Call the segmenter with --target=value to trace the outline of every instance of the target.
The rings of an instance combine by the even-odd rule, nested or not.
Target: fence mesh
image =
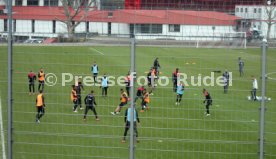
[[[13,81],[13,121],[13,158],[44,159],[60,158],[64,159],[83,158],[129,158],[129,131],[126,137],[126,143],[122,143],[125,127],[125,114],[130,102],[124,106],[118,115],[111,114],[121,103],[121,89],[126,90],[125,81],[130,68],[130,38],[134,35],[136,42],[136,61],[137,83],[135,87],[135,93],[140,86],[144,86],[149,94],[148,108],[141,112],[143,99],[137,98],[136,108],[140,121],[137,125],[138,137],[135,143],[135,158],[155,158],[228,159],[237,158],[248,159],[258,158],[259,146],[259,114],[261,90],[261,42],[264,37],[268,39],[267,66],[267,82],[265,122],[265,158],[272,159],[276,157],[276,150],[275,95],[276,80],[275,71],[275,24],[271,25],[269,34],[267,22],[275,20],[274,1],[269,5],[261,1],[203,1],[199,0],[185,1],[155,1],[151,0],[131,1],[111,1],[107,0],[75,3],[70,1],[16,1],[13,7]],[[0,106],[1,158],[7,158],[7,69],[7,40],[8,22],[5,10],[5,2],[0,0],[0,68]],[[45,102],[45,113],[38,124],[36,120],[36,100],[38,93],[38,75],[41,68],[45,71],[45,80],[44,94]],[[177,94],[173,89],[173,73],[177,67],[181,75],[181,79],[185,78],[184,92],[180,104],[176,104]],[[82,110],[78,105],[77,112],[73,112],[74,103],[70,99],[72,87],[79,78],[84,87],[81,92]],[[92,89],[94,92],[98,122],[90,109],[86,120],[84,120],[85,105],[84,100]],[[160,64],[158,78],[155,79],[155,87],[148,86],[148,75],[157,57]],[[206,116],[203,91],[205,87],[214,101],[210,107],[210,116]],[[29,93],[28,74],[32,71],[36,74],[35,93]],[[252,84],[253,77],[258,81],[257,100],[251,100]],[[230,82],[227,91],[219,84],[225,82],[221,76],[226,72],[230,72]],[[102,94],[101,79],[105,74],[108,79],[107,97]],[[96,63],[99,69],[97,82],[94,81],[91,68]],[[244,62],[243,73],[240,76],[240,61]],[[273,13],[270,20],[268,13]],[[65,3],[69,5],[66,11]]]

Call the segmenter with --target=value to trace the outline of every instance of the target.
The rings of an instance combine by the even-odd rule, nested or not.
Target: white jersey
[[[256,79],[253,79],[253,84],[252,82],[253,89],[258,89],[258,84]]]

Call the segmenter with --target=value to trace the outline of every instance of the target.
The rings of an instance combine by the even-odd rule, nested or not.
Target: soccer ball
[[[268,98],[268,101],[272,100],[270,99],[272,98]]]

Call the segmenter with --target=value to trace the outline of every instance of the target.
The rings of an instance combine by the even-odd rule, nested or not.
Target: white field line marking
[[[3,141],[5,141],[4,136],[3,122],[2,115],[2,107],[1,103],[2,105],[1,100],[1,96],[0,98],[0,122],[1,126],[0,124],[1,137],[2,149],[2,153],[3,159],[6,159],[5,142]]]
[[[102,55],[104,55],[104,53],[94,48],[90,48],[90,50],[92,50]]]

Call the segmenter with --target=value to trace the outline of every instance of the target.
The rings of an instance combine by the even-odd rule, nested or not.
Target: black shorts
[[[44,81],[39,81],[39,84],[44,84]]]
[[[78,99],[73,99],[73,103],[76,104],[78,103]]]
[[[99,74],[97,73],[93,73],[93,76],[97,76]]]
[[[138,91],[137,90],[136,96],[138,97],[142,96],[142,92]]]
[[[45,111],[44,106],[37,106],[37,112],[43,114],[44,114]]]
[[[152,86],[151,79],[148,78],[148,87],[151,87]]]
[[[137,95],[136,98],[141,98],[142,100],[143,96],[141,95]]]
[[[206,102],[206,106],[208,106],[212,105],[212,100],[207,100]]]
[[[125,126],[126,128],[130,128],[130,121],[127,121]],[[134,129],[138,128],[137,127],[137,123],[138,122],[134,121]]]
[[[144,99],[142,102],[142,106],[147,106],[148,102],[147,103]]]
[[[86,109],[89,110],[89,109],[93,111],[94,109],[95,111],[95,107],[90,105],[86,105]]]
[[[126,102],[122,102],[118,105],[121,107],[122,107],[128,103]]]

